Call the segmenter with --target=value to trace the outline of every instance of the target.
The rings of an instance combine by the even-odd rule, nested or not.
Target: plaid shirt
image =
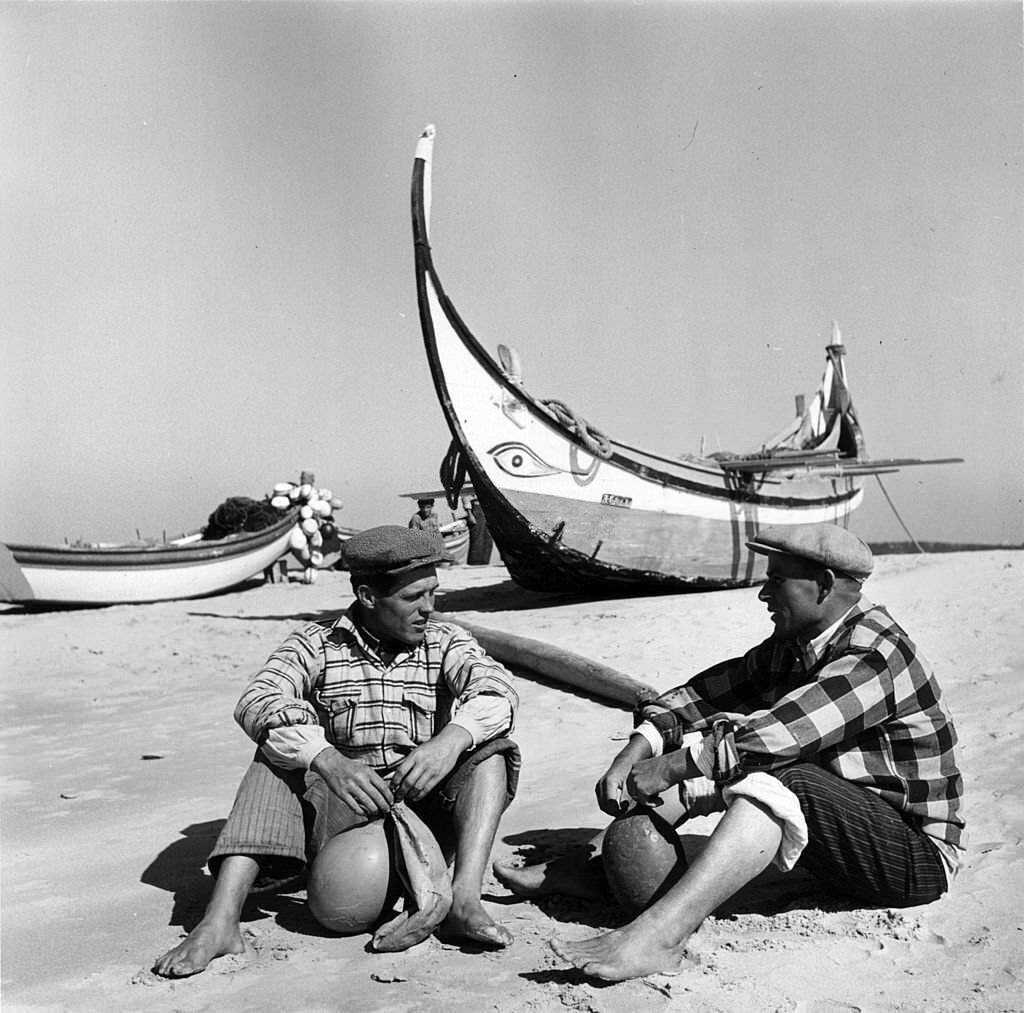
[[[453,708],[478,696],[495,695],[508,701],[513,721],[519,701],[508,671],[488,656],[470,634],[454,624],[429,621],[423,642],[394,656],[382,655],[379,643],[353,621],[352,608],[335,619],[317,620],[290,634],[248,684],[236,707],[235,718],[252,740],[262,745],[271,730],[302,725],[322,725],[329,743],[346,755],[382,771],[390,769],[416,746],[426,742],[448,723]]]
[[[883,608],[862,599],[840,623],[807,667],[799,646],[770,637],[741,658],[719,663],[645,707],[641,715],[661,734],[666,750],[679,749],[684,732],[710,730],[716,720],[730,719],[736,723],[735,744],[743,771],[772,771],[797,762],[814,762],[846,780],[871,789],[898,810],[913,813],[932,835],[961,848],[964,823],[961,813],[962,779],[953,754],[957,736],[930,668],[910,639]]]

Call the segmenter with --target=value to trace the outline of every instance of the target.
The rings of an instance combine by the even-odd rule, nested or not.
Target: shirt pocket
[[[431,739],[437,732],[438,702],[436,689],[429,686],[414,686],[406,685],[403,691],[403,700],[411,738],[418,746]]]
[[[318,706],[322,714],[329,739],[336,745],[354,745],[356,724],[361,696],[361,686],[357,684],[341,684],[332,686],[326,690],[321,690],[316,694]]]

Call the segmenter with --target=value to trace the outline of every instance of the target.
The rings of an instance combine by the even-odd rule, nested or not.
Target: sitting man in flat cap
[[[509,946],[513,936],[487,914],[480,899],[482,881],[501,815],[515,793],[519,764],[518,748],[506,736],[513,727],[518,700],[508,672],[458,626],[431,619],[438,582],[434,567],[446,557],[438,535],[393,525],[361,531],[347,542],[345,555],[356,599],[344,613],[317,620],[290,634],[246,686],[234,716],[258,748],[208,862],[217,880],[204,917],[186,938],[157,961],[154,972],[172,978],[199,973],[217,956],[244,952],[239,920],[247,895],[298,883],[328,824],[333,832],[386,815],[395,803],[404,802],[432,829],[453,863],[450,912],[439,930],[447,936],[491,949]]]
[[[624,927],[584,941],[553,940],[554,952],[589,975],[611,981],[680,969],[689,939],[704,919],[771,864],[785,871],[799,865],[828,886],[868,906],[898,907],[930,903],[946,891],[962,852],[961,778],[954,753],[957,737],[931,669],[909,637],[881,606],[870,603],[860,591],[874,564],[869,548],[853,534],[832,524],[763,528],[747,547],[767,557],[767,580],[759,592],[774,625],[774,634],[740,658],[724,661],[640,708],[640,723],[596,786],[599,808],[620,817],[637,804],[661,805],[660,793],[678,785],[682,817],[667,798],[663,812],[676,824],[696,815],[725,812],[691,865],[679,857],[663,889]],[[594,897],[618,875],[611,851],[602,865],[598,838],[585,860],[569,855],[535,866],[494,865],[499,880],[522,897],[558,892]],[[604,831],[606,850],[612,848],[617,834]]]

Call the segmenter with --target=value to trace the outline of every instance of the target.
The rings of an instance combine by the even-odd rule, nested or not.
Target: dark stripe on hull
[[[101,548],[55,547],[9,544],[8,548],[18,563],[27,566],[61,569],[103,569],[110,568],[147,570],[155,567],[184,566],[220,559],[228,559],[254,552],[273,542],[297,523],[298,511],[291,511],[275,524],[258,532],[237,534],[215,541],[198,541],[184,546],[158,545],[148,548],[136,546],[113,546]]]

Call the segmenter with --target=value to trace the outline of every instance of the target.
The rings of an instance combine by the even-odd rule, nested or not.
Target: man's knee
[[[478,800],[481,795],[485,797],[504,797],[507,790],[507,778],[506,765],[501,754],[495,754],[469,766],[457,782],[447,785],[442,794],[442,799],[450,806],[458,806],[460,801],[472,797]]]
[[[494,793],[502,799],[502,809],[507,808],[515,796],[518,782],[519,758],[518,748],[511,740],[503,739],[488,744],[465,756],[439,787],[438,795],[442,805],[448,809],[454,808],[460,797],[468,795],[489,797]]]

